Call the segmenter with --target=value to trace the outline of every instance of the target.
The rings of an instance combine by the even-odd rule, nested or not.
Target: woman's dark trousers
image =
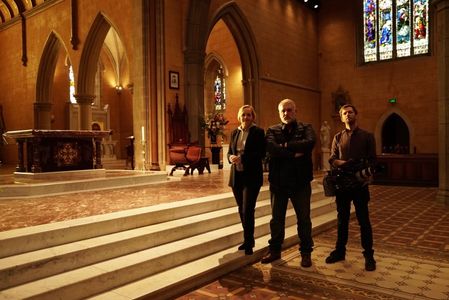
[[[232,189],[235,198],[238,206],[238,210],[244,233],[244,244],[251,248],[254,247],[255,242],[254,238],[255,216],[255,208],[258,195],[260,190],[260,186],[238,185]]]

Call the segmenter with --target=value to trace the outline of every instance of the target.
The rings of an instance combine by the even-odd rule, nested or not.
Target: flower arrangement
[[[225,119],[223,113],[211,113],[201,120],[201,127],[207,131],[208,137],[209,138],[210,138],[212,144],[216,144],[216,137],[219,135],[225,136],[224,134],[224,130],[225,126],[229,121]]]

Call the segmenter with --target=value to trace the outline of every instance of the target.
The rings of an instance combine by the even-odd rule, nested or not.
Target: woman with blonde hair
[[[227,156],[231,166],[231,171],[229,181],[229,186],[231,187],[238,206],[238,209],[243,228],[244,238],[243,244],[238,247],[239,250],[244,250],[246,255],[252,255],[255,242],[254,235],[255,211],[256,201],[261,187],[263,183],[263,170],[262,161],[265,156],[265,135],[263,129],[255,125],[255,121],[256,115],[253,107],[249,105],[244,105],[239,109],[237,117],[240,123],[239,127],[232,131],[229,148]]]

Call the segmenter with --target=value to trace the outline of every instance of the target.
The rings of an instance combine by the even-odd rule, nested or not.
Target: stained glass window
[[[376,4],[375,0],[365,0],[364,11],[364,44],[365,62],[377,60],[377,42],[376,33],[377,13]]]
[[[429,41],[428,37],[429,31],[428,25],[429,23],[428,16],[429,0],[363,0],[364,44],[364,62],[368,62],[391,59],[429,53],[428,47]]]
[[[226,86],[222,67],[221,67],[217,69],[217,74],[214,83],[214,96],[215,110],[218,111],[224,111],[226,108]]]
[[[76,104],[77,103],[75,98],[74,96],[75,92],[75,88],[74,75],[73,68],[70,64],[69,69],[69,75],[68,73],[69,81],[69,87],[70,103]]]

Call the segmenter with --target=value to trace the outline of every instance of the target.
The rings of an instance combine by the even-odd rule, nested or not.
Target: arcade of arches
[[[129,137],[133,136],[135,165],[139,169],[164,169],[168,163],[169,128],[167,118],[167,104],[174,105],[176,96],[187,111],[191,142],[196,141],[207,150],[210,143],[199,120],[216,111],[217,97],[226,102],[221,111],[229,122],[225,128],[224,137],[237,125],[236,114],[241,104],[252,104],[256,109],[258,125],[265,128],[278,121],[276,107],[280,99],[291,98],[297,102],[299,119],[312,124],[318,133],[322,122],[327,121],[333,134],[342,128],[334,108],[345,101],[358,107],[360,114],[360,126],[375,133],[378,155],[429,155],[436,159],[438,166],[438,199],[449,204],[449,69],[448,65],[449,49],[449,0],[434,0],[429,3],[429,53],[413,57],[395,59],[363,64],[363,28],[360,24],[363,2],[323,0],[318,11],[305,6],[303,1],[201,0],[156,0],[126,1],[48,0],[39,1],[0,1],[1,22],[0,27],[0,79],[2,118],[2,132],[27,129],[88,130],[94,125],[102,130],[112,130],[112,136],[105,142],[117,160],[126,159]],[[18,156],[13,142],[1,146],[1,160],[3,164],[15,164]],[[320,145],[315,150],[315,166],[322,166]],[[219,95],[215,89],[217,76],[221,79]],[[168,74],[177,74],[174,83]]]

